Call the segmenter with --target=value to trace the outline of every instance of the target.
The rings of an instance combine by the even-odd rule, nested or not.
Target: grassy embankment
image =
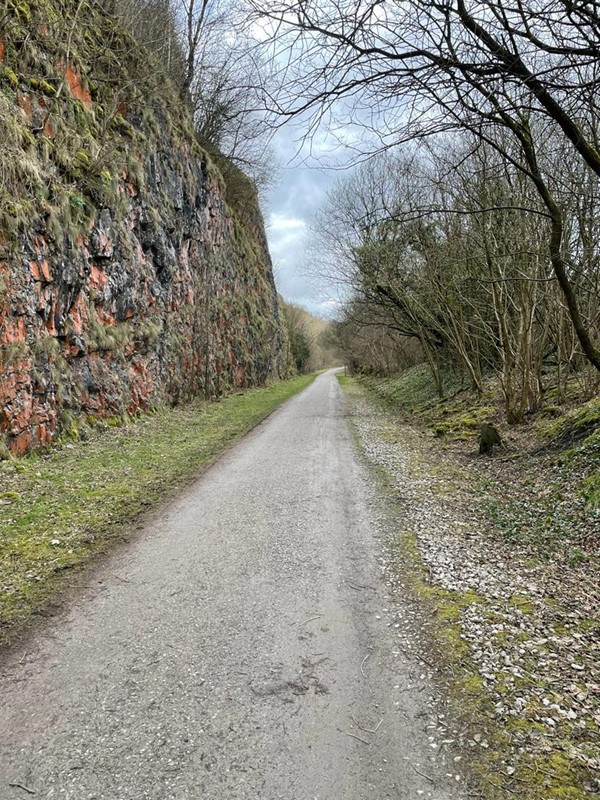
[[[497,458],[480,462],[477,491],[483,491],[487,510],[506,540],[531,549],[532,555],[562,557],[569,562],[583,561],[597,553],[600,539],[600,397],[584,400],[574,379],[567,398],[559,402],[550,387],[545,396],[546,405],[538,414],[530,415],[523,424],[510,427],[505,424],[498,387],[491,381],[480,399],[468,391],[460,391],[460,385],[450,386],[447,399],[439,399],[427,366],[417,366],[394,378],[364,378],[361,384],[388,409],[399,413],[411,422],[429,431],[440,440],[440,447],[462,461],[477,454],[479,431],[482,423],[491,422],[500,430],[505,446]]]
[[[286,400],[309,385],[315,376],[301,377],[230,396],[215,403],[196,402],[173,409],[163,408],[123,425],[118,419],[86,430],[85,438],[67,439],[48,452],[0,462],[0,642],[6,641],[64,586],[69,570],[85,563],[124,533],[123,526],[144,511],[156,506],[209,465],[232,443],[245,434]]]
[[[600,442],[600,401],[580,402],[575,391],[568,405],[552,407],[552,420],[543,412],[513,433],[502,424],[499,403],[492,390],[478,402],[467,392],[457,392],[449,400],[438,400],[426,369],[416,368],[392,379],[340,379],[352,398],[376,398],[387,412],[379,434],[386,442],[401,442],[397,426],[398,418],[430,432],[418,454],[412,451],[410,470],[426,484],[425,493],[438,494],[444,514],[458,510],[457,523],[462,525],[460,508],[481,512],[472,522],[491,553],[537,580],[542,590],[534,597],[515,594],[503,600],[447,589],[432,582],[429,570],[421,555],[417,536],[410,530],[410,518],[398,504],[395,477],[375,465],[387,498],[394,535],[389,545],[398,555],[394,566],[400,585],[419,602],[427,646],[432,648],[447,695],[455,733],[467,743],[468,762],[486,798],[514,797],[530,800],[582,800],[595,795],[589,777],[597,767],[597,702],[591,698],[596,686],[593,674],[574,672],[573,660],[593,665],[595,633],[600,626],[588,594],[599,573],[600,504],[597,489]],[[509,447],[496,458],[475,459],[479,424],[491,420],[500,427]],[[496,676],[488,681],[472,657],[465,612],[478,617],[482,640],[478,645],[489,654]],[[498,721],[496,706],[522,709]],[[574,597],[573,587],[581,587],[581,596]]]

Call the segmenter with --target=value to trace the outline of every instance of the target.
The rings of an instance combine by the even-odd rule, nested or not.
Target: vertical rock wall
[[[245,208],[237,212],[227,205],[225,179],[196,142],[189,116],[178,97],[148,78],[140,51],[95,4],[86,5],[68,31],[71,38],[67,50],[60,32],[77,4],[46,0],[37,4],[8,3],[9,23],[0,36],[0,140],[6,143],[0,159],[0,277],[0,434],[12,452],[20,454],[37,445],[50,443],[77,416],[114,416],[146,409],[162,402],[175,403],[200,392],[210,395],[280,377],[287,373],[277,296],[256,197],[248,181],[236,172],[236,179],[244,189]]]

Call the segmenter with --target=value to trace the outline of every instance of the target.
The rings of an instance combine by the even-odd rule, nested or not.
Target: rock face
[[[44,4],[8,3],[9,22],[0,37],[0,141],[7,142],[0,157],[0,431],[12,453],[22,454],[37,445],[50,443],[77,416],[112,417],[147,409],[159,403],[176,403],[200,392],[213,397],[232,387],[244,387],[282,376],[288,371],[275,286],[256,196],[249,181],[231,167],[229,184],[197,142],[187,110],[167,84],[150,78],[143,54],[112,20],[93,5],[74,3],[44,0]],[[63,21],[72,19],[67,52]],[[236,210],[236,190],[243,198]]]

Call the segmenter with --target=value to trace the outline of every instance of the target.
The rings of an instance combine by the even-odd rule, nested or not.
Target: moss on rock
[[[39,0],[29,3],[11,1],[4,32],[5,59],[0,68],[0,174],[0,266],[8,265],[9,300],[0,317],[0,345],[27,342],[33,357],[11,384],[0,377],[0,401],[12,411],[2,424],[14,453],[48,442],[61,433],[61,411],[109,418],[166,402],[177,403],[199,391],[212,396],[237,387],[263,383],[288,372],[276,291],[256,192],[251,182],[218,154],[209,155],[196,139],[191,111],[148,54],[98,5],[69,0]],[[64,361],[47,366],[49,339],[57,343]],[[36,404],[26,403],[36,391]]]

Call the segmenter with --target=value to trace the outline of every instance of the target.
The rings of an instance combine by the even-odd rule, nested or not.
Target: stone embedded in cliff
[[[116,234],[110,209],[105,208],[100,211],[97,222],[91,233],[90,240],[90,254],[97,259],[110,258],[114,255],[114,241]]]
[[[80,73],[70,64],[67,65],[64,69],[64,74],[66,82],[73,97],[82,102],[82,103],[86,109],[90,109],[92,106],[92,97],[90,92],[86,87]]]
[[[196,139],[188,111],[166,83],[147,82],[147,64],[110,17],[95,6],[62,0],[48,0],[43,4],[31,4],[27,20],[10,4],[0,51],[0,166],[13,180],[0,186],[0,428],[14,454],[52,441],[60,431],[61,412],[105,416],[133,413],[162,403],[176,403],[198,393],[213,394],[283,376],[286,369],[276,291],[256,194],[246,178],[243,217],[226,203],[227,184]],[[70,28],[70,60],[64,60],[65,19],[78,20]]]

